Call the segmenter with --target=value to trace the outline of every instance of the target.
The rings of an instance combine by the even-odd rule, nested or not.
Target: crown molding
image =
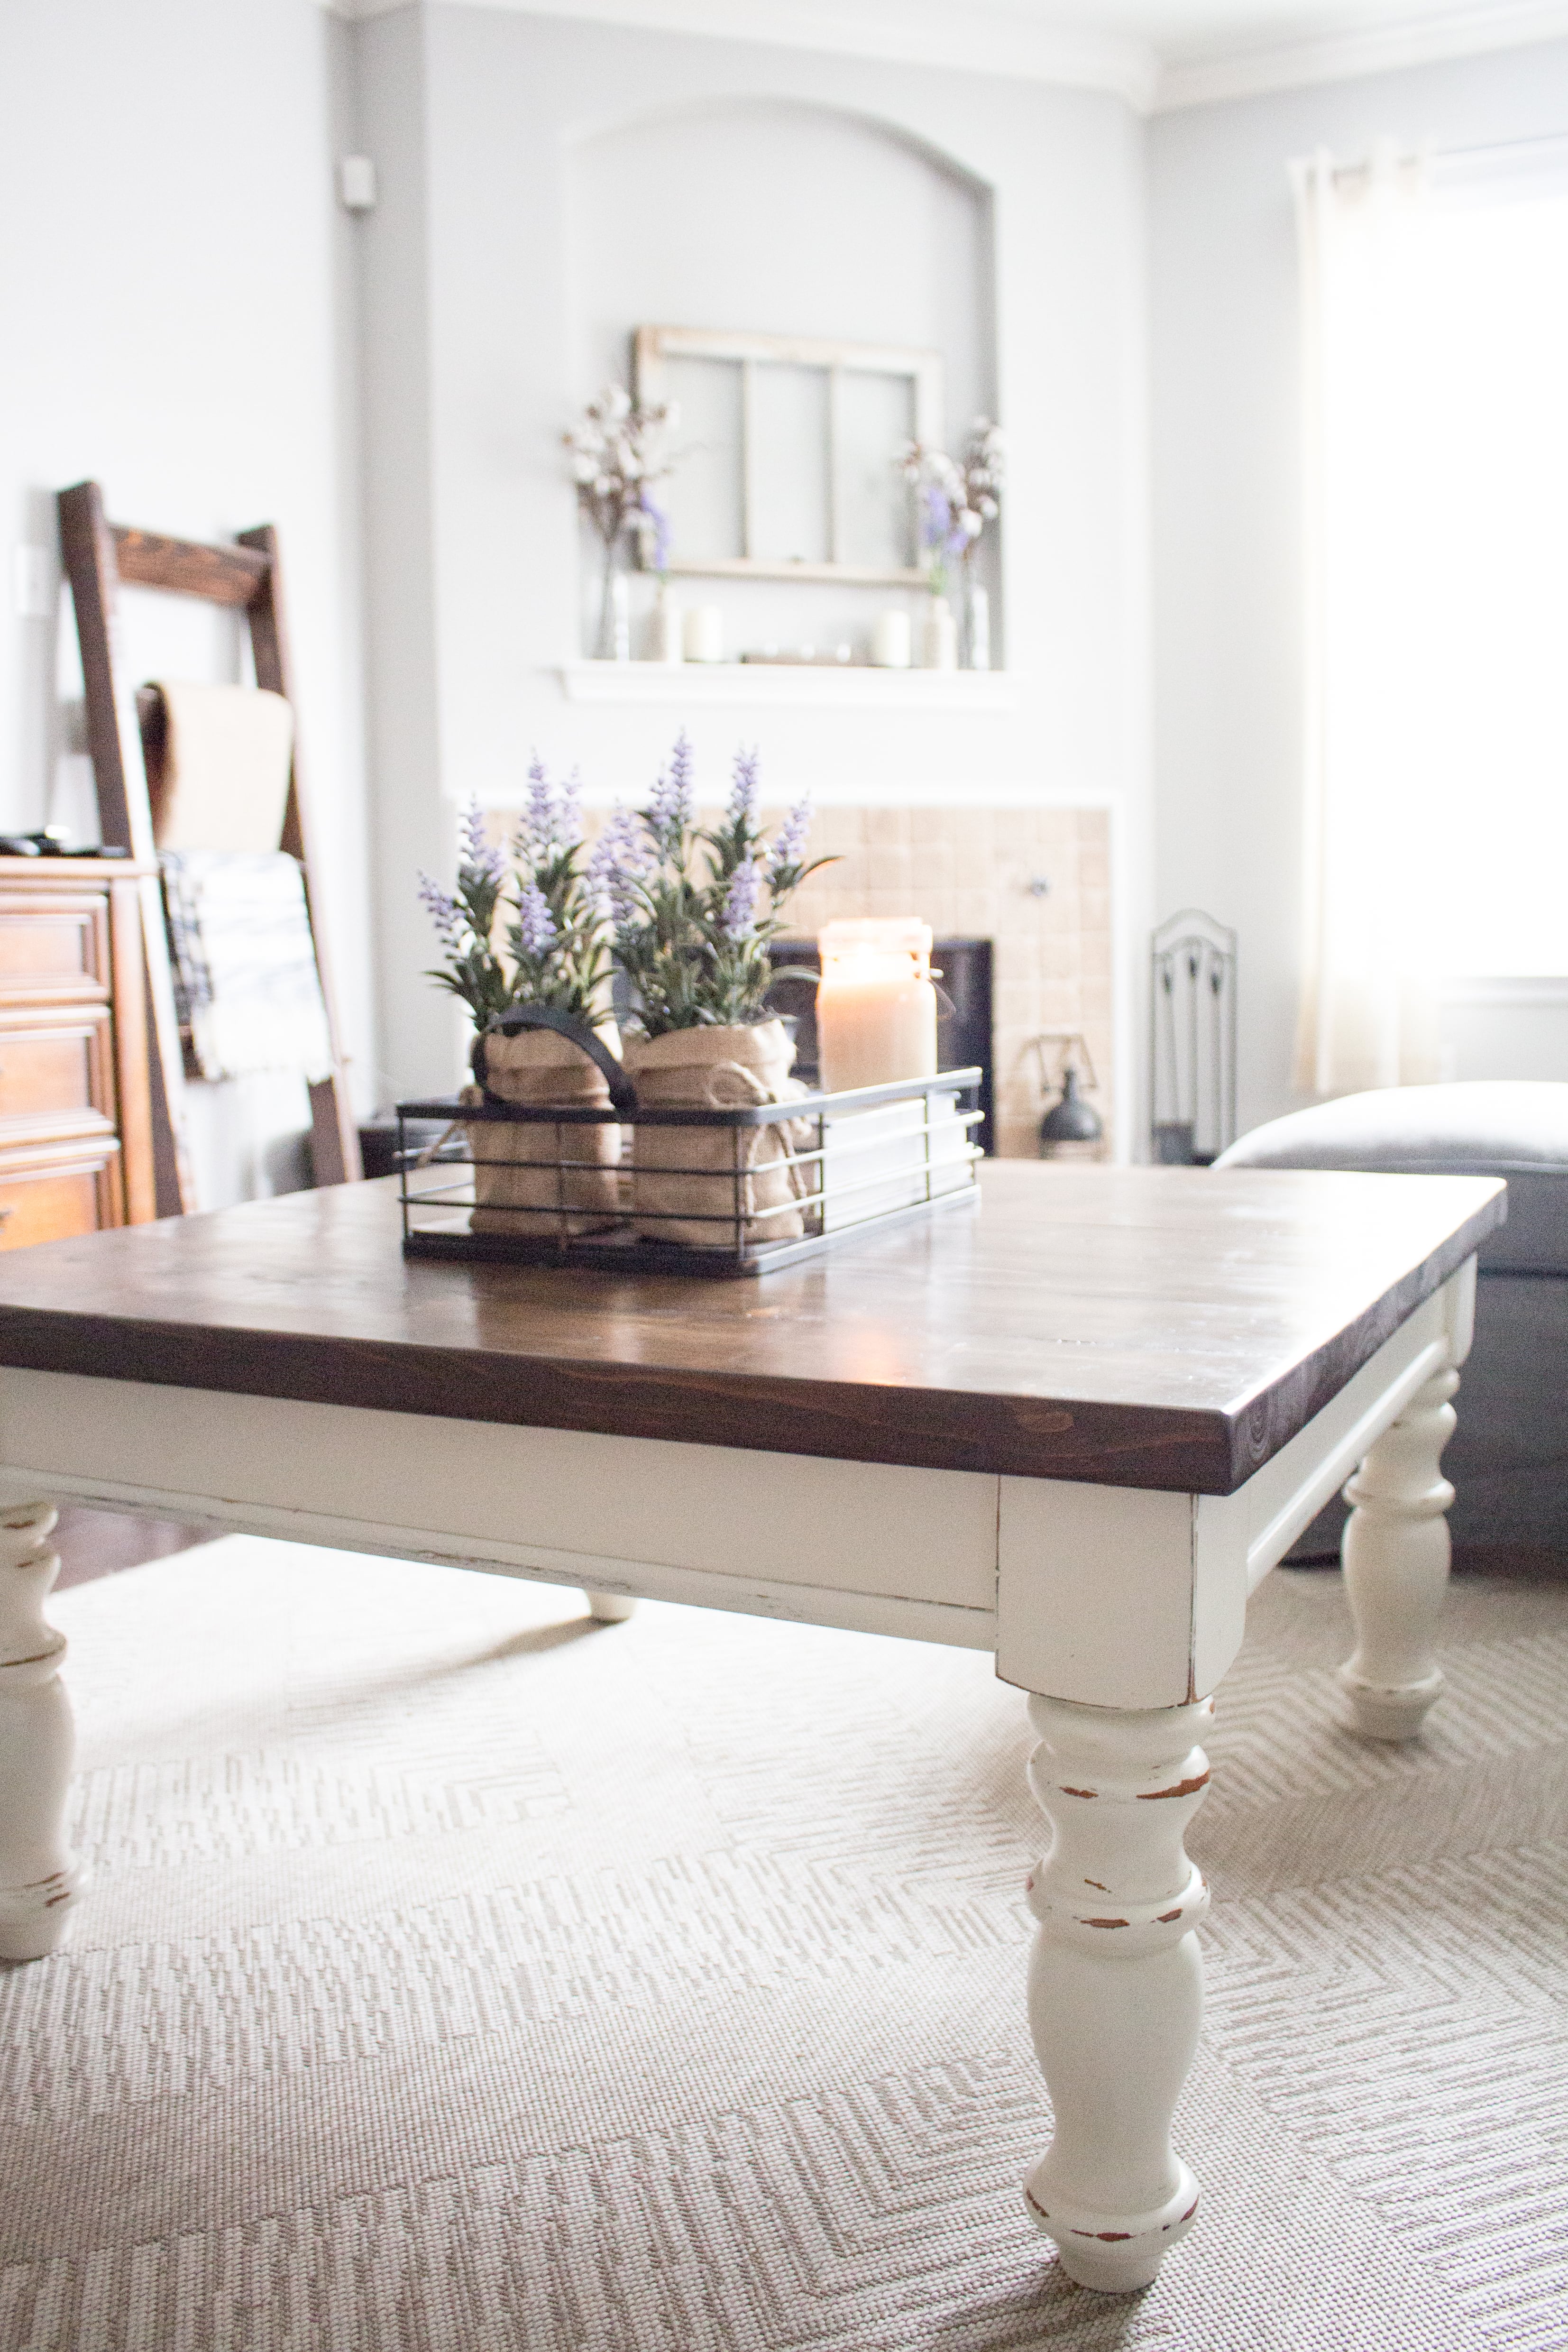
[[[1333,81],[1345,80],[1568,37],[1568,0],[1506,0],[1506,5],[1460,9],[1381,26],[1331,34],[1165,66],[1160,73],[1151,111],[1163,112]]]
[[[465,5],[653,31],[695,35],[828,54],[932,67],[1114,94],[1141,114],[1155,103],[1160,61],[1146,42],[1088,26],[1048,22],[1031,11],[983,0],[971,0],[959,19],[944,0],[423,0],[423,5]],[[319,0],[329,12],[351,21],[371,19],[423,0]]]
[[[1503,0],[1381,26],[1163,62],[1150,45],[1134,37],[1046,20],[1033,11],[993,0],[969,0],[960,21],[944,0],[318,0],[328,12],[354,23],[416,5],[458,5],[925,66],[1113,94],[1139,113],[1165,112],[1568,38],[1568,0]]]

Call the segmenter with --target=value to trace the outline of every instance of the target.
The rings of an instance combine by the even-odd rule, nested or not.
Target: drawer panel
[[[77,892],[45,895],[14,888],[0,889],[0,1002],[67,996],[107,997],[110,971],[106,897],[100,893]]]
[[[95,1143],[62,1148],[26,1158],[12,1152],[0,1156],[0,1249],[11,1249],[94,1232],[107,1225],[120,1223],[118,1145]]]
[[[45,1010],[30,1017],[0,1013],[0,1135],[18,1122],[34,1125],[95,1111],[112,1125],[114,1109],[110,1017],[107,1008]]]

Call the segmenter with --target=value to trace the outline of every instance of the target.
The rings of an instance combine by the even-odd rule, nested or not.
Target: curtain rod
[[[1482,156],[1508,154],[1524,149],[1545,146],[1568,146],[1568,133],[1559,132],[1450,149],[1438,148],[1433,151],[1432,160],[1438,163],[1453,160],[1468,160]]]
[[[1562,148],[1568,152],[1568,133],[1547,133],[1510,141],[1490,142],[1464,147],[1442,148],[1428,144],[1402,149],[1393,141],[1376,143],[1373,152],[1354,163],[1336,164],[1333,175],[1335,180],[1364,175],[1373,170],[1382,152],[1391,152],[1395,161],[1400,163],[1421,162],[1435,165],[1513,155],[1534,148]]]

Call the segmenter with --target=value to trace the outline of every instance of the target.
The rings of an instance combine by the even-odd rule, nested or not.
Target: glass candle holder
[[[913,918],[837,919],[827,924],[819,935],[821,971],[816,1011],[821,1084],[832,1092],[936,1075],[937,1067],[937,1003],[930,971],[931,927]]]

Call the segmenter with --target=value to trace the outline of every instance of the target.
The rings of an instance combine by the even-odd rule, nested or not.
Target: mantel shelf
[[[1004,672],[876,669],[869,667],[717,663],[712,664],[586,660],[565,663],[558,670],[568,700],[634,706],[762,706],[922,712],[936,709],[1000,714],[1017,708],[1017,680]]]

